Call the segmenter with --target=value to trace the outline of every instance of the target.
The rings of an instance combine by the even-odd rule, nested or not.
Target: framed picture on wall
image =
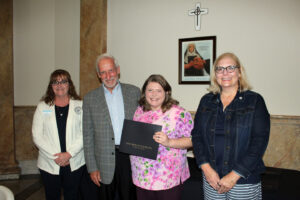
[[[179,84],[210,84],[210,73],[212,72],[213,64],[216,58],[216,36],[208,36],[204,37],[189,38],[179,39]]]

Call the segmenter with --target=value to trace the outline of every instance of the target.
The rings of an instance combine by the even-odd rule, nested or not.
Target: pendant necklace
[[[67,111],[65,110],[69,108],[67,107],[62,107],[56,106],[57,112],[60,117],[63,117],[65,112]]]

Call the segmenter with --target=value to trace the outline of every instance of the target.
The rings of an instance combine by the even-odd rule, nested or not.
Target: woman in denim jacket
[[[192,139],[194,151],[198,166],[203,170],[203,183],[205,199],[261,199],[261,179],[260,175],[265,169],[262,158],[268,143],[270,128],[270,116],[262,96],[255,92],[249,91],[250,87],[246,79],[245,71],[236,55],[232,53],[225,53],[218,57],[214,64],[214,73],[211,73],[211,77],[212,83],[209,90],[211,92],[202,97],[195,117],[194,128],[192,132]]]

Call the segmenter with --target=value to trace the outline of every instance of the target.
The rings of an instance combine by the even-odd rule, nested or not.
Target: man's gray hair
[[[98,65],[99,61],[103,59],[112,59],[114,63],[115,68],[119,67],[118,61],[110,54],[109,53],[106,53],[99,55],[96,60],[96,70],[98,74],[100,73]]]

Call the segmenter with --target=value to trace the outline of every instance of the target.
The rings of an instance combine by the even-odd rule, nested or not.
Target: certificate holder
[[[120,151],[128,154],[133,155],[139,156],[151,159],[156,160],[158,151],[158,148],[159,144],[153,140],[153,136],[155,132],[158,132],[162,130],[162,126],[158,125],[140,122],[125,119],[124,121],[121,139],[120,147]]]

